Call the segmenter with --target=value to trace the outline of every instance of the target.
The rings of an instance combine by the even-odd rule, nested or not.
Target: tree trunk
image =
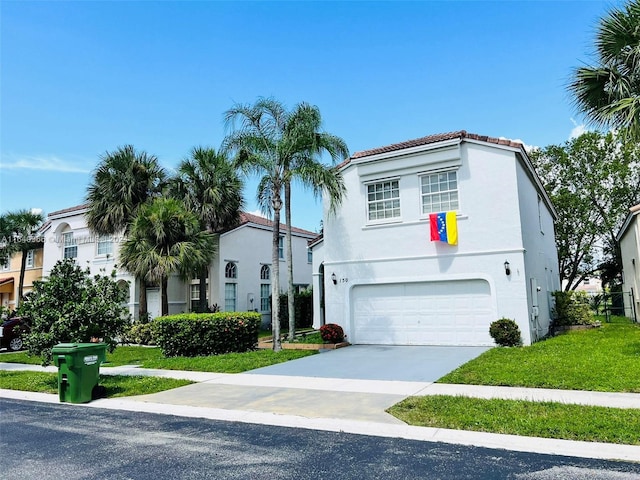
[[[279,256],[278,252],[279,242],[280,211],[281,207],[280,192],[279,188],[274,188],[274,197],[272,201],[272,205],[274,214],[273,225],[272,248],[272,297],[271,301],[272,331],[273,351],[278,352],[281,350],[280,333],[279,305]]]
[[[285,210],[286,232],[286,254],[288,273],[288,295],[287,295],[289,327],[289,332],[288,336],[290,342],[295,338],[295,315],[294,294],[293,271],[292,237],[291,210],[291,187],[290,182],[286,182],[284,190],[285,194]]]
[[[207,285],[206,281],[208,270],[208,266],[205,266],[200,273],[199,282],[199,312],[201,313],[206,312],[208,307],[207,296]]]
[[[139,320],[144,321],[148,314],[147,300],[146,289],[146,283],[143,278],[139,278],[139,297],[138,316]]]
[[[22,254],[21,261],[21,265],[19,281],[18,288],[18,297],[15,303],[15,308],[17,308],[21,302],[23,298],[23,291],[25,271],[26,269],[27,252],[23,250],[21,253]],[[35,257],[34,260],[35,262]]]
[[[162,316],[168,315],[168,277],[163,277],[161,283],[161,312]]]

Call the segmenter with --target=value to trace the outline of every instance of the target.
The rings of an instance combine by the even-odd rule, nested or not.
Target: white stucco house
[[[640,204],[632,207],[616,238],[619,243],[622,261],[623,275],[623,285],[625,308],[625,313],[629,316],[636,319],[640,316]]]
[[[240,225],[217,236],[218,253],[210,267],[208,279],[208,305],[217,305],[223,311],[257,311],[262,313],[264,326],[270,323],[271,253],[273,221],[256,215],[242,212]],[[115,268],[118,282],[128,290],[128,307],[133,317],[137,316],[138,306],[138,285],[130,274],[117,266],[119,246],[123,237],[95,237],[88,229],[85,217],[86,205],[75,206],[48,214],[48,225],[44,234],[43,277],[48,276],[57,261],[65,257],[75,258],[78,265],[89,268],[92,274],[110,274]],[[318,234],[293,227],[292,234],[292,244],[294,264],[294,284],[300,288],[307,288],[311,283],[311,257],[306,244]],[[189,282],[184,282],[177,276],[171,276],[168,286],[169,314],[192,311],[199,300],[199,280],[195,278]],[[152,318],[161,314],[161,299],[159,286],[148,285],[147,290],[148,311]],[[281,257],[280,279],[281,285],[286,286],[288,280],[284,251],[284,226],[281,224]]]
[[[520,327],[524,343],[529,344],[547,334],[551,318],[551,292],[559,290],[558,261],[554,233],[555,211],[521,143],[458,131],[425,137],[356,153],[340,166],[347,190],[347,197],[335,214],[330,214],[325,201],[323,237],[312,242],[314,281],[314,327],[327,322],[341,324],[351,344],[422,345],[495,345],[489,334],[489,323],[503,317],[514,319]],[[445,223],[448,227],[448,242],[431,240],[443,234]],[[442,212],[455,212],[441,218],[430,216]]]

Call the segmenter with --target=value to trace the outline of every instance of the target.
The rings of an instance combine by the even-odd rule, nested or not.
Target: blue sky
[[[165,167],[173,168],[196,146],[219,147],[225,134],[223,113],[235,103],[252,103],[260,96],[276,98],[291,107],[302,100],[319,106],[326,131],[341,136],[353,152],[432,134],[458,130],[519,140],[538,146],[562,143],[583,127],[584,119],[574,110],[566,90],[572,68],[591,62],[597,20],[620,1],[532,1],[354,2],[82,1],[4,1],[0,2],[0,212],[24,208],[41,208],[45,213],[81,204],[100,155],[127,143],[156,156]],[[318,231],[322,209],[310,192],[296,189],[293,201],[293,225]],[[245,197],[248,211],[255,211],[255,179],[248,179]]]

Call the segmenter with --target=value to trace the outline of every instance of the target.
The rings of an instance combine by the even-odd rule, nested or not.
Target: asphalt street
[[[0,405],[0,477],[19,480],[76,479],[245,479],[263,478],[276,479],[468,479],[568,479],[601,480],[640,479],[640,464],[583,459],[389,438],[199,419],[190,419],[172,416],[2,399]]]

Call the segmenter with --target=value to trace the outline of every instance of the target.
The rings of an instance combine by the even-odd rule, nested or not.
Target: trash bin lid
[[[105,343],[62,343],[55,345],[52,349],[52,353],[60,354],[78,352],[76,351],[85,350],[99,348],[99,349],[106,348],[107,344]]]

